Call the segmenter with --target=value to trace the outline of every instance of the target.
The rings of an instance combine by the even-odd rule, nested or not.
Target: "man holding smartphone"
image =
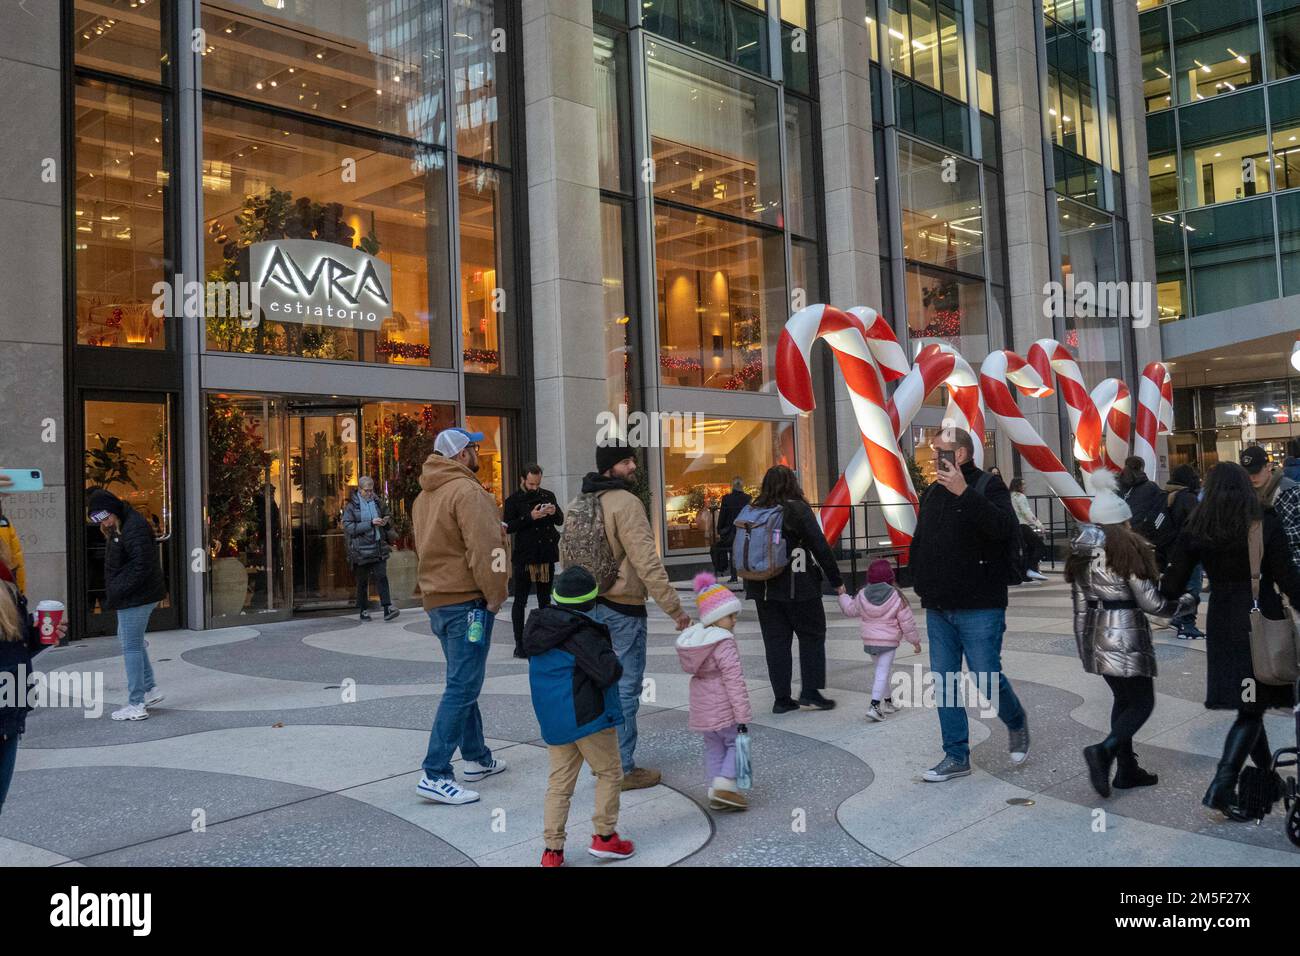
[[[553,493],[541,486],[543,475],[541,466],[530,462],[522,470],[519,489],[506,499],[503,506],[503,522],[507,533],[513,536],[512,561],[512,619],[515,643],[514,657],[523,658],[522,644],[528,597],[531,589],[536,588],[538,607],[548,607],[551,602],[551,583],[555,564],[558,560],[558,528],[563,522],[563,514]]]
[[[999,477],[987,474],[975,466],[973,436],[961,429],[945,428],[932,445],[936,458],[938,480],[924,492],[910,554],[914,586],[927,612],[926,622],[945,758],[922,776],[928,782],[941,782],[970,774],[968,720],[964,702],[951,693],[961,685],[963,656],[978,687],[987,693],[995,686],[998,718],[1008,727],[1010,760],[1017,765],[1027,759],[1029,740],[1026,714],[1002,670],[1000,660],[1009,582],[1013,571],[1012,546],[1018,527],[1008,490]]]

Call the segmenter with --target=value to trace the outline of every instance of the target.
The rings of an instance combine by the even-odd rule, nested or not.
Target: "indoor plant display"
[[[262,487],[273,456],[265,450],[256,422],[250,422],[238,406],[214,402],[208,404],[208,490],[207,503],[210,556],[212,560],[212,613],[214,617],[239,614],[245,603],[248,587],[248,574],[240,555],[247,546],[248,528],[255,520]]]

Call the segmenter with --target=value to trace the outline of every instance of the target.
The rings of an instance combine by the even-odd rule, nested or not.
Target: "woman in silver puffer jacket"
[[[1121,789],[1156,784],[1158,777],[1140,768],[1131,742],[1154,709],[1154,679],[1157,669],[1148,615],[1167,618],[1178,612],[1181,603],[1165,599],[1159,592],[1159,572],[1152,547],[1129,527],[1130,509],[1114,492],[1115,478],[1108,470],[1086,476],[1093,497],[1089,513],[1095,524],[1085,525],[1073,544],[1064,575],[1072,585],[1076,645],[1085,670],[1104,677],[1114,696],[1109,737],[1083,751],[1093,786],[1102,797],[1111,796],[1111,763],[1119,763],[1113,785]]]

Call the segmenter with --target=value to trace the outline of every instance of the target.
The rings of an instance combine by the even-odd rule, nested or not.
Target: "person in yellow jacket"
[[[457,785],[451,759],[458,747],[464,762],[462,778],[474,782],[507,769],[505,761],[494,757],[485,742],[481,716],[477,702],[483,683],[495,614],[506,600],[509,564],[504,533],[496,503],[474,476],[479,467],[478,448],[484,434],[451,427],[438,434],[433,454],[425,461],[420,479],[421,490],[411,509],[420,589],[433,632],[441,644],[446,663],[446,683],[433,724],[417,792],[426,799],[455,806],[479,800],[479,793]]]
[[[25,562],[21,543],[16,529],[4,518],[0,516],[0,559],[10,568],[20,593],[26,593]]]

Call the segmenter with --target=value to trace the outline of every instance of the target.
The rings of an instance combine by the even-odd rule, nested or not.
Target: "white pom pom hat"
[[[1104,467],[1098,470],[1084,475],[1084,486],[1092,497],[1090,512],[1090,523],[1101,525],[1121,524],[1133,517],[1130,507],[1116,492],[1117,480],[1115,473]]]

